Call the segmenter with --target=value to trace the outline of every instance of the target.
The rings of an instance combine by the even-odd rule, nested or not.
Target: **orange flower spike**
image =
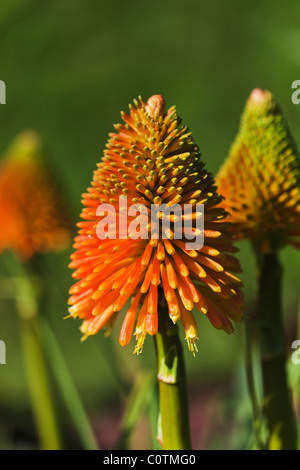
[[[221,193],[225,198],[222,205],[230,215],[228,219],[232,224],[231,231],[236,239],[249,239],[253,246],[257,264],[258,284],[257,314],[252,320],[252,327],[256,327],[260,345],[260,355],[263,389],[262,404],[263,418],[266,423],[266,444],[268,449],[297,450],[297,421],[294,415],[291,391],[287,379],[285,333],[281,290],[282,270],[278,256],[278,251],[288,243],[300,249],[300,162],[296,147],[282,113],[276,101],[270,92],[259,89],[254,89],[247,101],[241,120],[239,132],[217,177],[217,182]],[[234,319],[239,310],[240,296],[237,292],[231,309],[226,311],[220,303],[207,302],[208,308],[207,316],[215,327],[230,332],[232,327],[227,318]],[[224,273],[219,273],[220,282],[224,282],[223,295],[231,295],[231,290],[235,291],[234,278],[226,271],[234,265],[235,261],[229,259]]]
[[[0,236],[0,251],[7,249],[12,250],[21,260],[27,260],[35,254],[41,252],[58,251],[65,248],[71,243],[72,229],[72,224],[65,200],[42,156],[42,147],[40,137],[34,131],[26,131],[19,135],[2,160],[0,166],[0,214],[3,221]]]
[[[289,244],[299,247],[300,223],[300,164],[296,147],[281,111],[274,97],[270,92],[254,88],[247,102],[241,119],[240,130],[232,146],[228,157],[221,169],[216,179],[220,192],[225,198],[221,205],[231,214],[229,220],[232,224],[232,231],[237,239],[248,238],[260,246],[261,250],[266,252],[279,247]]]
[[[190,349],[194,352],[197,335],[196,322],[191,312],[194,307],[206,314],[208,308],[205,300],[208,295],[211,306],[215,303],[231,326],[229,313],[231,305],[235,308],[234,320],[239,321],[242,315],[242,307],[232,303],[239,292],[240,282],[235,276],[235,292],[231,287],[233,273],[241,270],[238,261],[229,254],[235,251],[225,218],[227,213],[219,206],[222,197],[216,192],[213,178],[205,169],[197,147],[186,127],[182,127],[174,106],[166,112],[164,99],[159,95],[154,95],[146,103],[140,98],[134,102],[129,114],[121,113],[124,124],[115,125],[116,132],[111,134],[102,160],[94,174],[92,186],[83,196],[82,221],[78,223],[79,234],[76,238],[70,267],[75,270],[76,284],[70,291],[70,314],[84,319],[81,330],[86,335],[97,333],[107,322],[111,323],[128,300],[133,299],[131,306],[125,314],[119,340],[121,345],[127,345],[134,331],[137,341],[135,353],[141,353],[147,333],[154,336],[158,330],[159,306],[165,304],[171,320],[175,323],[180,319],[184,326]],[[199,235],[200,231],[194,225],[203,215],[196,210],[197,204],[204,204],[204,223],[208,225],[204,232],[204,250],[186,246],[185,234]],[[98,238],[97,227],[103,220],[98,208],[101,204],[111,204],[114,210],[105,221],[110,224],[106,235],[115,232],[115,239]],[[162,211],[157,213],[155,220],[149,221],[152,205],[159,206],[166,203],[171,209],[170,215]],[[120,201],[121,196],[127,197],[127,206],[134,206],[140,213],[139,220],[132,216],[132,210],[127,213]],[[214,310],[212,322],[228,331],[228,324],[221,319],[218,324],[215,320],[218,310]],[[184,213],[183,204],[191,204],[192,210],[189,214]],[[173,213],[172,204],[177,204],[177,210]],[[135,230],[140,230],[139,237],[135,237]],[[115,212],[116,223],[112,220]],[[189,229],[185,230],[190,220]],[[143,223],[144,216],[147,222]]]

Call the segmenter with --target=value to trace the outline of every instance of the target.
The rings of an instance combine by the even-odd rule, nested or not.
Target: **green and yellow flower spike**
[[[297,435],[294,415],[286,373],[286,352],[281,290],[282,270],[278,257],[278,250],[288,244],[300,247],[299,237],[300,233],[300,164],[295,144],[279,106],[271,93],[260,89],[254,89],[247,101],[241,120],[239,132],[230,150],[229,155],[216,178],[219,189],[224,198],[222,205],[229,214],[229,220],[232,224],[231,229],[236,239],[250,239],[256,256],[259,277],[257,314],[254,321],[246,323],[247,339],[256,329],[259,334],[263,393],[263,402],[262,407],[268,430],[267,448],[272,449],[297,449]],[[249,387],[255,418],[255,429],[261,417],[256,415],[256,399],[249,381]],[[253,352],[247,350],[247,358],[252,357]]]
[[[254,88],[246,104],[238,134],[232,146],[228,157],[221,169],[216,180],[220,192],[225,198],[222,205],[231,215],[230,220],[233,224],[233,230],[237,239],[249,238],[259,245],[261,250],[265,252],[274,248],[278,248],[286,244],[291,244],[300,247],[300,168],[299,159],[295,144],[279,106],[271,92]]]

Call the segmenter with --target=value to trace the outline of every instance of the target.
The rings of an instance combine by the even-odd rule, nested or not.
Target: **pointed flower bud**
[[[230,213],[229,221],[233,223],[232,229],[237,239],[249,238],[260,246],[261,250],[265,251],[285,245],[290,244],[300,247],[299,239],[300,231],[300,168],[299,159],[296,147],[280,108],[274,97],[270,92],[259,89],[254,89],[249,98],[242,116],[239,132],[231,148],[227,159],[221,168],[216,179],[220,192],[225,198],[221,205]]]

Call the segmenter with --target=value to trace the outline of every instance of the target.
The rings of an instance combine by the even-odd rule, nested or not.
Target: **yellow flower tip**
[[[271,95],[272,94],[268,91],[265,91],[259,88],[254,88],[256,89],[253,89],[248,100],[254,103],[262,103],[266,101]]]
[[[87,340],[85,339],[87,339],[89,335],[84,335],[80,338],[80,342],[83,342]]]
[[[74,306],[68,308],[69,315],[65,318],[71,317],[75,318],[77,315],[78,307],[76,305],[72,305]]]
[[[169,316],[173,324],[175,325],[180,318],[180,312],[176,314],[171,312],[170,314],[169,312]]]
[[[109,327],[105,329],[104,337],[107,338],[111,336],[112,328],[113,327]]]
[[[198,339],[198,337],[185,337],[186,340],[188,344],[188,348],[191,353],[192,351],[193,356],[195,357],[198,352],[198,351],[197,347],[196,342]]]
[[[185,333],[185,340],[187,341],[189,350],[189,351],[193,352],[194,357],[196,352],[198,352],[197,345],[196,347],[196,342],[198,339],[198,330],[196,321],[194,316],[193,313],[185,308],[182,308],[181,315],[181,321],[184,327]]]
[[[165,101],[162,95],[152,95],[148,100],[146,106],[146,110],[150,117],[157,118],[164,115],[165,109]]]
[[[71,318],[74,318],[74,316],[70,314],[71,315],[67,315],[63,317],[63,320]]]
[[[281,114],[281,112],[277,102],[275,98],[269,90],[263,90],[259,88],[255,88],[251,93],[246,103],[245,110],[242,120],[244,124],[253,120],[258,120],[262,119],[267,120],[268,116],[272,116],[276,114]]]
[[[191,351],[195,357],[195,353],[199,351],[198,350],[196,344],[197,339],[198,341],[198,331],[196,323],[194,318],[191,312],[190,311],[188,315],[186,311],[184,315],[185,319],[184,318],[185,326],[185,338],[188,344],[189,351]]]
[[[146,336],[146,333],[143,331],[139,329],[137,329],[135,333],[136,338],[137,342],[133,353],[134,355],[138,355],[142,353],[145,340]]]
[[[32,130],[26,130],[17,136],[9,150],[9,154],[15,154],[16,158],[21,157],[26,155],[30,157],[30,156],[35,155],[42,150],[42,140],[40,136],[36,131]]]

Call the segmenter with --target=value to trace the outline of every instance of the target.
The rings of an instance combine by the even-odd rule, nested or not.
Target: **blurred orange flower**
[[[23,260],[27,260],[36,253],[60,250],[67,247],[71,242],[72,230],[71,220],[63,196],[46,164],[41,155],[41,142],[39,136],[33,131],[26,131],[18,136],[0,164],[0,216],[2,221],[0,235],[0,251],[8,249],[12,251]]]
[[[190,351],[196,351],[197,325],[192,311],[194,307],[207,316],[215,328],[232,332],[232,320],[236,322],[241,319],[242,298],[240,281],[233,273],[241,271],[239,263],[231,253],[235,252],[228,230],[225,211],[219,207],[221,198],[216,189],[212,175],[206,171],[197,147],[187,128],[181,126],[174,106],[166,112],[163,97],[155,94],[146,103],[140,98],[130,108],[130,114],[121,113],[124,123],[115,126],[117,132],[111,134],[102,161],[95,172],[91,186],[83,197],[82,221],[78,223],[79,233],[76,238],[70,267],[74,269],[73,277],[78,280],[70,290],[69,311],[71,316],[83,319],[81,330],[85,338],[96,333],[103,327],[110,327],[119,312],[131,298],[131,304],[126,309],[119,340],[122,346],[129,344],[134,328],[137,341],[135,353],[141,353],[146,334],[155,335],[158,330],[158,305],[165,305],[173,322],[182,321]],[[150,213],[151,204],[171,206],[189,204],[192,208],[193,231],[195,235],[196,205],[204,203],[204,246],[200,249],[186,249],[184,232],[181,239],[175,237],[173,224],[166,236],[151,237],[151,223],[146,227],[150,235],[146,238],[132,239],[125,234],[133,217],[124,218],[117,207],[121,195],[127,196],[128,204],[144,205]],[[114,229],[117,234],[116,239],[99,239],[97,235],[97,225],[101,219],[97,211],[99,204],[112,204],[120,221]],[[176,219],[170,215],[170,222]]]
[[[248,238],[259,245],[261,250],[266,251],[288,244],[300,247],[299,237],[300,233],[300,164],[296,147],[281,111],[274,97],[270,92],[255,88],[247,101],[241,121],[239,132],[233,144],[228,157],[218,174],[216,180],[220,192],[224,197],[222,205],[230,214],[229,220],[232,224],[232,231],[236,239]]]

